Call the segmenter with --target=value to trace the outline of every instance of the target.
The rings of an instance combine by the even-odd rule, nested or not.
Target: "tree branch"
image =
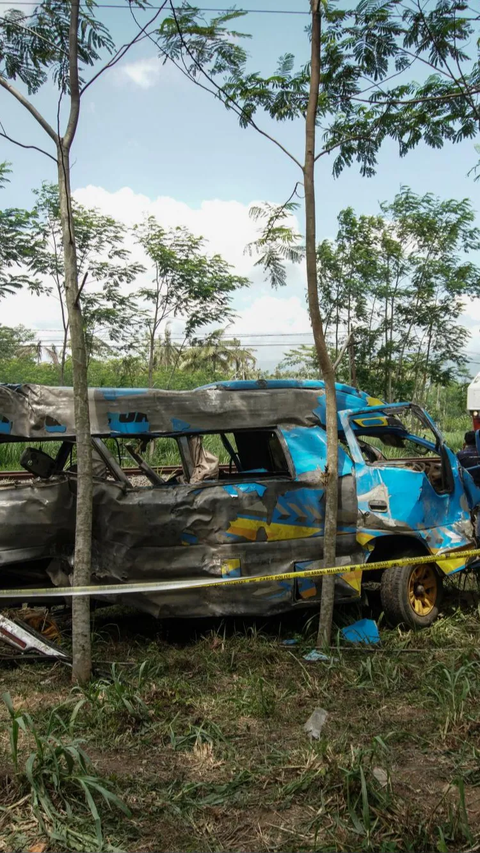
[[[78,123],[80,110],[80,95],[78,65],[78,36],[79,14],[79,0],[71,0],[71,8],[69,32],[69,79],[70,101],[70,113],[66,130],[63,140],[63,144],[67,150],[71,147]]]
[[[418,104],[430,102],[438,102],[450,100],[461,97],[465,97],[464,91],[460,90],[457,92],[451,93],[447,93],[443,95],[425,96],[406,100],[398,99],[392,99],[381,101],[374,101],[353,96],[351,100],[372,106],[376,104],[381,104],[389,106],[403,105],[408,106],[414,106]],[[480,87],[474,87],[469,90],[471,95],[476,94],[480,94]]]
[[[330,153],[335,149],[341,146],[350,142],[361,141],[372,141],[372,135],[362,134],[358,134],[351,137],[346,137],[342,139],[337,142],[322,149],[315,157],[315,162],[319,159],[326,154]]]
[[[88,273],[88,269],[84,275],[83,279],[77,294],[75,301],[75,305],[78,306],[81,295],[87,280]]]
[[[113,67],[124,57],[131,47],[145,38],[151,38],[150,34],[146,32],[147,28],[151,26],[155,21],[169,0],[165,0],[158,9],[153,17],[140,30],[133,40],[121,47],[110,61],[101,69],[86,83],[81,92],[82,95],[90,85],[94,82],[107,70]],[[129,6],[137,26],[140,26],[134,15],[130,3]]]
[[[172,0],[170,0],[170,5],[175,23],[182,45],[197,68],[218,91],[229,101],[235,105],[242,115],[255,130],[273,143],[283,151],[299,168],[303,170],[302,165],[296,157],[290,152],[276,139],[260,128],[235,99],[227,93],[223,87],[219,86],[209,74],[204,69],[192,53],[184,39],[183,34],[180,28]]]
[[[0,75],[0,85],[18,100],[21,105],[25,107],[50,137],[57,146],[58,143],[58,137],[52,127],[31,102],[8,81],[4,77]]]
[[[20,28],[31,34],[36,38],[41,40],[60,53],[64,53],[64,56],[68,56],[67,52],[60,47],[56,44],[45,37],[35,30],[9,18],[9,24]]]
[[[53,160],[57,164],[57,159],[52,155],[50,153],[39,147],[34,145],[28,145],[14,139],[7,134],[2,123],[0,121],[0,128],[2,129],[0,132],[0,136],[11,142],[16,145],[25,149],[32,149],[37,151],[43,154]]]

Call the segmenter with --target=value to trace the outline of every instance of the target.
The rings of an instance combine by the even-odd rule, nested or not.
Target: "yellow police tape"
[[[399,566],[439,563],[452,559],[465,561],[473,557],[480,557],[480,548],[466,551],[453,551],[421,557],[407,557],[384,561],[328,567],[266,575],[235,577],[189,579],[185,580],[144,582],[132,583],[28,589],[0,589],[0,599],[11,599],[32,600],[39,598],[73,597],[84,595],[105,595],[176,591],[192,589],[292,580],[303,578],[316,578],[328,575],[342,575],[360,570],[369,571]]]

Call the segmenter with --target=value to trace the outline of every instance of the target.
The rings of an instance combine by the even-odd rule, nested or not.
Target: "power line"
[[[232,332],[230,336],[237,338],[247,337],[250,338],[263,338],[296,337],[309,337],[313,339],[312,333],[308,332],[303,333],[301,332],[293,333],[258,333],[248,332],[240,333]],[[27,329],[27,331],[37,334],[50,333],[64,334],[64,330],[55,328],[56,329]],[[172,340],[184,340],[184,336],[179,334],[170,336]],[[228,335],[226,339],[228,341]],[[480,353],[474,353],[479,355]]]
[[[297,16],[310,16],[312,13],[307,10],[290,9],[236,8],[234,11],[250,14],[282,15]],[[10,8],[27,7],[35,7],[39,5],[39,0],[0,0],[0,6],[9,6]],[[130,11],[130,5],[115,3],[97,3],[95,8]],[[199,12],[228,13],[232,11],[231,7],[196,7]],[[164,8],[161,6],[149,6],[144,9],[138,8],[136,12],[147,11],[160,11]],[[466,21],[478,22],[479,17],[478,15],[472,18],[463,17],[461,20]],[[390,18],[404,21],[403,14],[392,14]],[[175,7],[175,12],[181,12],[183,7]],[[79,8],[89,8],[84,5]],[[349,13],[351,14],[355,13],[353,9]]]
[[[251,14],[273,14],[296,15],[309,16],[311,13],[307,10],[256,9],[247,8],[234,10]],[[8,6],[15,8],[22,6],[34,7],[38,5],[38,0],[8,0],[0,0],[0,6]],[[129,6],[124,4],[119,4],[97,3],[95,8],[131,10]],[[199,12],[215,12],[226,13],[232,11],[232,8],[210,7],[197,8]],[[157,11],[163,8],[160,6],[149,6],[145,11]],[[182,11],[182,7],[176,7],[175,11]],[[140,9],[135,11],[141,11]]]
[[[189,345],[185,348],[196,350],[207,349],[229,350],[236,351],[237,349],[233,344],[213,344],[203,343],[205,344]],[[243,345],[245,349],[269,348],[278,347],[284,348],[290,346],[285,342],[273,342],[271,343],[259,343],[250,345],[248,344]],[[104,339],[100,339],[95,335],[95,340],[109,348],[116,349],[121,349],[130,346],[130,342],[121,343]],[[62,340],[47,340],[32,342],[32,346],[39,344],[44,346],[63,345]],[[155,349],[168,349],[170,344],[157,344]],[[20,346],[28,347],[28,343]],[[69,344],[66,349],[70,349]]]

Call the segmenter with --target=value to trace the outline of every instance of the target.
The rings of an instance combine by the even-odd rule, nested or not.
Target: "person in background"
[[[461,465],[468,470],[477,486],[480,486],[480,457],[476,448],[475,435],[474,431],[466,431],[464,438],[464,444],[462,449],[457,453],[457,457]]]

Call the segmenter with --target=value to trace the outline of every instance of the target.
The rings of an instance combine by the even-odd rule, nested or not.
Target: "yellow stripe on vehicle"
[[[310,527],[298,525],[277,523],[267,523],[263,520],[248,518],[240,516],[231,523],[226,533],[233,535],[238,536],[251,541],[256,541],[258,533],[262,528],[265,532],[267,541],[276,541],[299,538],[306,538],[321,533],[321,528],[317,527]]]

